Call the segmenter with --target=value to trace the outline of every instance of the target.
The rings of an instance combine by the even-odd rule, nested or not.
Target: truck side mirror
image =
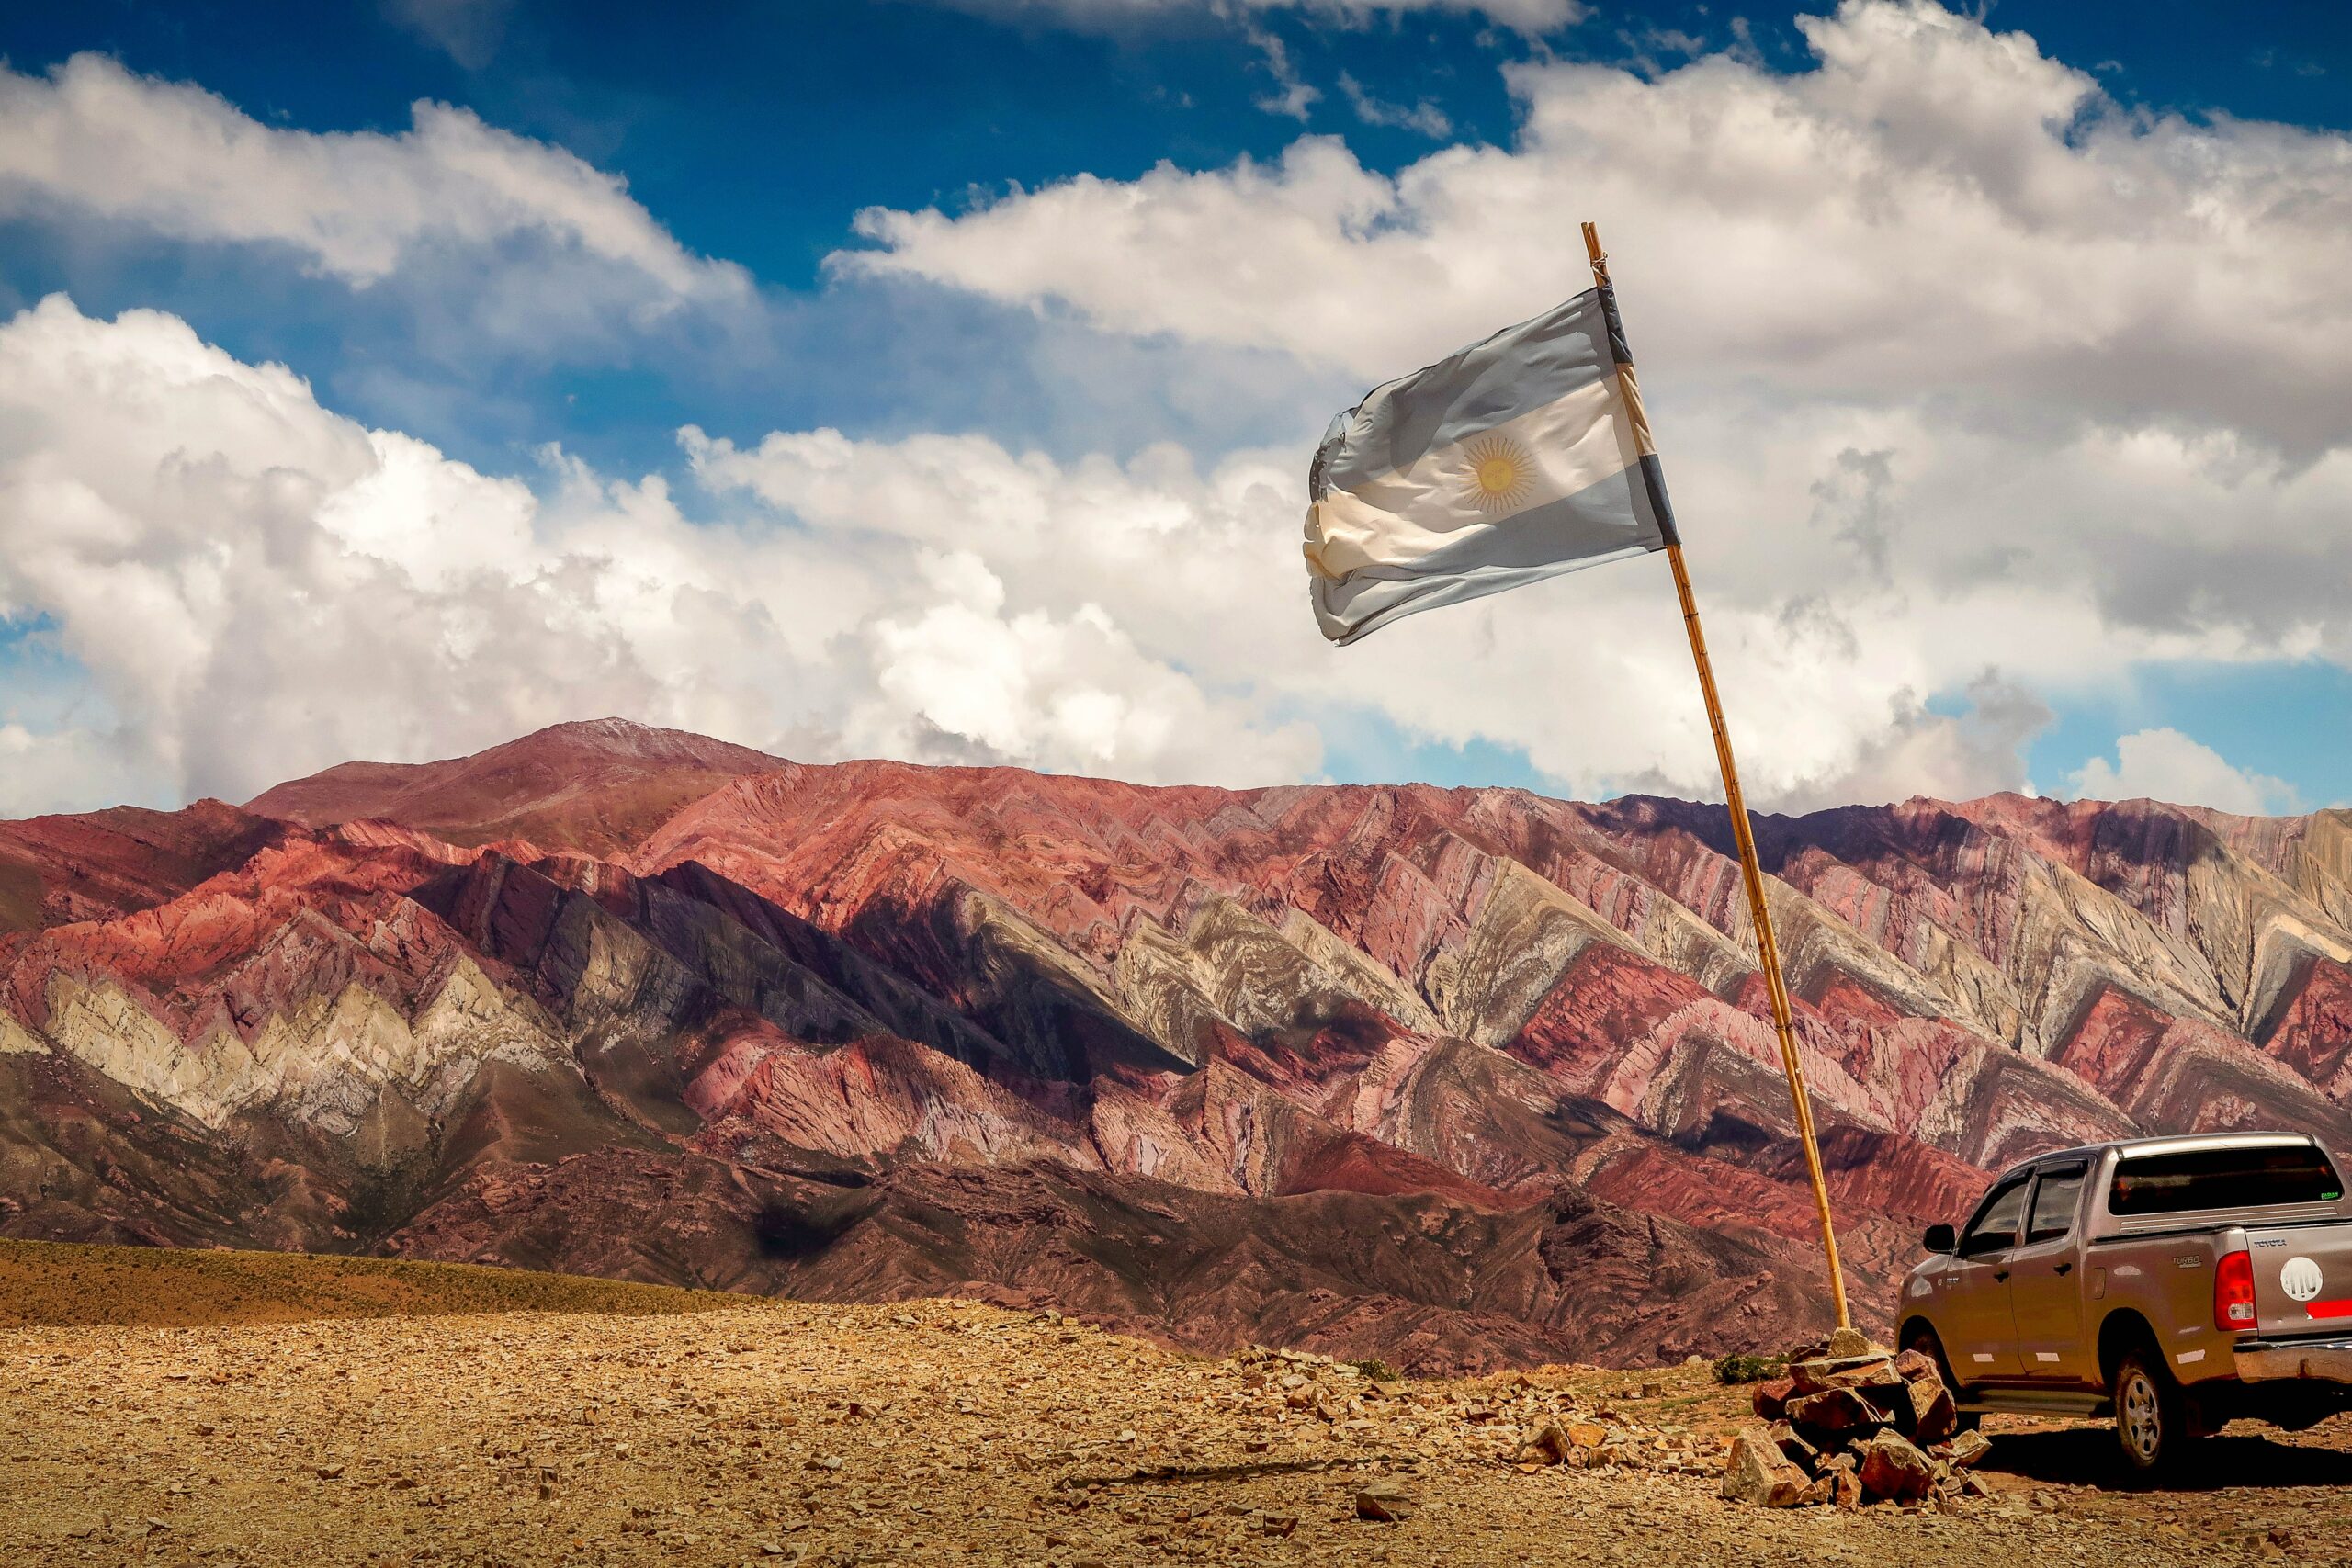
[[[1922,1244],[1926,1251],[1934,1254],[1949,1255],[1956,1253],[1958,1245],[1955,1228],[1948,1224],[1939,1224],[1927,1228]]]

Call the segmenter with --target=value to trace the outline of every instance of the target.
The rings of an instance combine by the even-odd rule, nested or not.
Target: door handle
[[[2008,1280],[2011,1272],[2007,1269],[2004,1269],[1995,1271],[1994,1278],[1996,1282]]]
[[[2064,1276],[2071,1272],[2074,1267],[2072,1261],[2059,1263],[2055,1266],[2053,1271],[2058,1276]]]

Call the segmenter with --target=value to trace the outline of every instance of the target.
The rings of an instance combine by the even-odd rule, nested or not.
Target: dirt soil
[[[1387,1382],[1316,1359],[1197,1358],[1054,1317],[949,1301],[851,1308],[761,1302],[458,1268],[390,1274],[345,1260],[11,1247],[0,1251],[0,1561],[11,1563],[1460,1563],[1517,1568],[1531,1562],[2076,1564],[2352,1560],[2352,1418],[2294,1436],[2239,1428],[2205,1445],[2176,1490],[2122,1492],[2104,1427],[1996,1419],[1990,1498],[1953,1513],[1752,1511],[1719,1500],[1707,1463],[1592,1470],[1515,1467],[1505,1461],[1527,1416],[1559,1405],[1652,1435],[1652,1453],[1713,1455],[1747,1403],[1694,1365],[1648,1371],[1560,1369],[1469,1382]],[[1402,1491],[1402,1523],[1359,1518],[1358,1492],[1385,1482]]]
[[[741,1306],[741,1297],[548,1273],[383,1258],[324,1257],[293,1253],[67,1245],[0,1238],[0,1327],[100,1325],[189,1326],[385,1316],[432,1316],[530,1310],[585,1314],[665,1314]]]

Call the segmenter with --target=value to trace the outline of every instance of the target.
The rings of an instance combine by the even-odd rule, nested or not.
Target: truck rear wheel
[[[2185,1403],[2180,1390],[2155,1352],[2139,1348],[2126,1352],[2118,1363],[2112,1381],[2118,1436],[2127,1466],[2135,1478],[2155,1478],[2176,1461],[2188,1436]]]

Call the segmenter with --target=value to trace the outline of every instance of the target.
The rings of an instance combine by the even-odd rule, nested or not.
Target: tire
[[[2151,1481],[2176,1466],[2188,1437],[2186,1405],[2181,1391],[2156,1351],[2134,1348],[2119,1359],[2112,1380],[2119,1443],[2128,1472],[2134,1480]]]
[[[1956,1403],[1963,1397],[1962,1386],[1954,1375],[1937,1334],[1931,1326],[1922,1323],[1914,1326],[1903,1348],[1925,1355],[1935,1363],[1939,1377]],[[1981,1424],[1982,1416],[1978,1412],[1963,1411],[1955,1415],[1955,1431],[1974,1431]]]

